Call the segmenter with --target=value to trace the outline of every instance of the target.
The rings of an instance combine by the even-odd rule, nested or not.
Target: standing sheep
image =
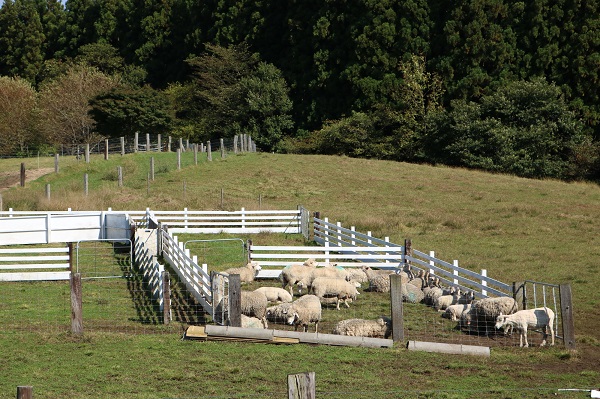
[[[333,334],[351,336],[373,337],[378,338],[388,338],[392,333],[392,326],[391,319],[382,316],[376,320],[352,319],[343,320],[337,323],[332,332]]]
[[[453,321],[461,320],[460,319],[461,317],[464,312],[468,312],[471,308],[471,304],[455,304],[447,307],[442,315],[442,317],[447,318]]]
[[[373,270],[367,266],[363,266],[362,269],[366,274],[369,281],[369,287],[371,291],[380,292],[390,292],[390,274],[380,274]]]
[[[241,313],[247,316],[251,317],[255,317],[261,320],[265,329],[267,325],[266,313],[268,302],[264,294],[259,292],[251,291],[241,291]]]
[[[304,332],[308,332],[308,324],[315,323],[315,333],[318,333],[318,324],[321,319],[322,310],[320,301],[317,296],[308,294],[301,297],[292,303],[287,312],[287,324],[295,326],[295,330],[297,330],[298,326],[302,326]]]
[[[453,294],[449,295],[443,295],[436,298],[433,305],[435,310],[440,311],[445,310],[449,306],[454,304],[458,304],[459,299],[461,298],[461,293],[459,288]]]
[[[282,288],[285,289],[289,287],[289,292],[293,297],[293,285],[294,285],[311,275],[313,269],[316,268],[317,264],[315,260],[311,258],[304,262],[302,265],[298,264],[289,265],[284,268],[283,269],[279,277],[279,278],[282,283]]]
[[[359,293],[354,285],[344,279],[327,277],[318,277],[313,280],[311,289],[313,294],[319,298],[322,301],[327,298],[335,298],[336,302],[336,309],[340,310],[339,305],[340,301],[344,301],[345,306],[349,308],[348,300],[354,301]]]
[[[241,283],[248,283],[253,282],[256,276],[261,269],[260,265],[255,262],[249,262],[246,266],[235,268],[231,268],[221,272],[228,275],[239,274]]]
[[[255,292],[260,292],[265,295],[269,303],[270,302],[277,303],[292,302],[293,298],[288,291],[282,288],[276,287],[261,287],[257,289],[256,288]]]
[[[486,298],[473,301],[471,305],[471,309],[463,314],[461,318],[461,326],[469,329],[470,330],[485,330],[487,335],[491,329],[493,332],[493,329],[497,318],[500,314],[507,315],[515,313],[518,309],[516,301],[510,297],[497,297],[493,298]]]
[[[287,320],[287,312],[291,306],[291,302],[287,302],[268,307],[266,312],[266,316],[267,320],[273,322],[281,324],[286,324]]]
[[[512,328],[520,333],[520,347],[528,347],[527,332],[528,328],[542,328],[543,338],[541,346],[545,346],[548,335],[548,330],[551,337],[551,342],[550,346],[554,346],[554,332],[553,327],[555,315],[553,310],[547,307],[538,308],[518,311],[516,313],[509,315],[505,315],[501,314],[497,317],[495,325],[496,329],[504,329],[504,330]],[[523,346],[523,339],[524,338],[525,343]]]

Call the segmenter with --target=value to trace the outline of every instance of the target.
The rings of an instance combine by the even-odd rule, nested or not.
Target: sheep
[[[260,265],[255,262],[249,262],[246,266],[235,268],[230,268],[222,272],[223,274],[230,275],[235,274],[239,274],[241,283],[248,283],[253,282],[256,276],[261,269]]]
[[[429,279],[429,271],[425,272],[422,270],[420,270],[417,276],[409,281],[407,282],[415,286],[421,290],[427,286]]]
[[[267,299],[263,293],[252,291],[241,291],[241,313],[247,316],[251,317],[255,317],[261,320],[265,329],[267,325],[266,312],[268,303]]]
[[[373,270],[367,266],[363,266],[362,269],[366,274],[369,280],[369,287],[371,291],[380,292],[390,292],[390,274],[380,274]]]
[[[326,298],[335,298],[336,302],[336,309],[340,310],[339,305],[340,301],[344,301],[345,306],[349,308],[348,300],[356,300],[356,296],[360,294],[354,285],[344,279],[327,277],[316,277],[313,281],[310,291],[322,301]]]
[[[344,268],[337,266],[326,266],[324,267],[319,267],[312,269],[311,273],[308,274],[300,280],[297,284],[300,290],[303,288],[307,288],[309,291],[312,283],[316,278],[322,277],[341,278],[350,281],[350,277],[348,273]],[[360,283],[357,284],[360,286]]]
[[[473,301],[471,308],[468,312],[462,314],[460,326],[476,330],[485,329],[486,335],[496,322],[497,317],[501,314],[508,315],[515,313],[518,309],[516,301],[511,297],[497,297],[493,298],[485,298]]]
[[[354,319],[350,319],[339,321],[333,329],[332,333],[337,335],[356,336],[380,338],[388,338],[392,333],[392,326],[391,319],[381,316],[376,320]]]
[[[266,312],[266,316],[267,320],[273,322],[282,324],[286,324],[287,320],[287,312],[291,306],[291,302],[287,302],[268,307]]]
[[[543,335],[541,346],[546,345],[548,330],[551,337],[550,347],[554,345],[554,336],[553,325],[555,316],[554,311],[547,307],[543,307],[539,308],[517,311],[516,313],[509,315],[503,315],[502,313],[497,317],[495,326],[497,330],[502,328],[504,329],[511,328],[520,332],[520,347],[528,347],[527,332],[528,328],[541,328]],[[525,343],[523,346],[523,339],[524,338]]]
[[[423,301],[426,305],[433,306],[435,302],[436,298],[440,297],[440,296],[444,295],[444,291],[440,284],[439,278],[434,278],[430,283],[429,287],[425,287],[423,290],[424,294],[424,301]]]
[[[455,294],[447,295],[443,295],[436,298],[433,305],[435,310],[440,311],[445,310],[449,305],[457,304],[461,296],[460,289],[453,293]]]
[[[362,269],[353,267],[349,267],[345,269],[347,271],[350,281],[358,282],[358,283],[362,284],[368,282],[368,279],[366,274]]]
[[[277,303],[292,302],[293,298],[288,291],[282,288],[276,287],[261,287],[253,291],[263,293],[266,297],[269,302]]]
[[[302,264],[295,264],[286,266],[282,271],[279,278],[282,283],[282,288],[285,289],[289,286],[289,292],[293,297],[293,285],[298,283],[311,274],[312,269],[316,268],[317,264],[315,260],[311,258],[307,260]]]
[[[263,329],[265,328],[261,320],[255,317],[249,317],[243,314],[241,316],[241,327],[244,328],[258,328]]]
[[[442,317],[447,318],[453,321],[461,320],[460,319],[461,317],[464,312],[468,312],[471,308],[471,304],[453,304],[455,305],[451,305],[446,308],[444,313],[442,313]]]
[[[308,332],[308,324],[315,323],[315,333],[318,333],[318,324],[321,319],[322,308],[321,307],[321,303],[318,297],[314,295],[308,294],[299,298],[293,302],[287,312],[287,324],[295,326],[295,330],[297,330],[298,326],[302,326],[304,332]]]
[[[416,303],[420,303],[424,299],[424,295],[421,289],[410,283],[406,283],[401,285],[401,293],[403,302]]]

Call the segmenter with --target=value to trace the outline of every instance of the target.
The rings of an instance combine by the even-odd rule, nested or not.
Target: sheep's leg
[[[527,336],[527,328],[526,328],[522,330],[522,336],[524,336],[525,345],[523,346],[528,347],[529,347]]]
[[[336,309],[339,311],[340,310],[339,305],[340,301],[339,298],[336,298]]]
[[[348,309],[350,306],[348,302],[348,299],[345,299],[344,302],[345,305]]]
[[[551,339],[551,343],[550,346],[554,346],[555,342],[554,337],[554,332],[552,322],[551,320],[549,324],[548,323],[548,328],[550,332]]]

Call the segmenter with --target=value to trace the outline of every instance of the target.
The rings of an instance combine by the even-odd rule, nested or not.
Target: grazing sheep
[[[264,294],[269,302],[278,303],[288,302],[292,302],[293,298],[288,291],[282,288],[276,287],[261,287],[257,289],[256,288],[255,292],[260,292]]]
[[[464,312],[468,312],[471,308],[471,304],[453,304],[455,305],[451,305],[446,308],[444,313],[442,313],[442,317],[447,318],[453,321],[461,320],[460,319],[461,317]]]
[[[378,338],[388,338],[392,333],[392,326],[391,319],[382,316],[376,320],[352,319],[343,320],[337,323],[332,332],[333,334],[351,336],[373,337]]]
[[[328,277],[318,277],[313,280],[311,288],[311,292],[322,301],[326,298],[335,298],[336,302],[336,309],[340,310],[339,305],[340,301],[344,301],[345,306],[349,308],[348,300],[354,301],[359,293],[354,285],[344,279]]]
[[[369,287],[371,291],[380,292],[390,292],[390,274],[380,274],[373,270],[369,267],[363,265],[362,269],[366,274],[368,278],[369,282]]]
[[[260,265],[255,262],[249,262],[246,266],[235,268],[230,268],[221,273],[229,275],[239,274],[241,283],[248,283],[253,282],[256,276],[261,269]]]
[[[455,294],[447,295],[443,295],[436,298],[433,305],[435,310],[440,311],[445,310],[449,305],[457,304],[461,296],[460,288],[453,293]]]
[[[287,312],[291,306],[291,302],[287,302],[272,306],[267,308],[266,315],[267,320],[273,322],[281,324],[287,324]]]
[[[241,313],[247,316],[251,317],[255,317],[261,320],[263,323],[264,328],[267,328],[267,324],[266,313],[268,302],[264,294],[259,292],[251,291],[241,291]]]
[[[401,293],[403,302],[416,303],[420,303],[424,299],[424,295],[421,289],[410,283],[406,283],[401,285]]]
[[[311,258],[304,262],[302,265],[298,264],[289,265],[284,268],[283,269],[279,277],[279,278],[282,283],[282,288],[285,289],[289,287],[289,292],[293,297],[293,286],[304,279],[309,276],[314,268],[316,268],[317,264],[315,260]]]
[[[501,314],[497,317],[495,325],[496,329],[504,329],[505,331],[510,328],[519,332],[520,334],[520,347],[528,347],[527,332],[528,328],[542,328],[543,339],[540,346],[545,346],[548,335],[548,330],[551,337],[551,342],[550,346],[554,346],[554,336],[553,325],[555,316],[554,311],[546,307],[538,308],[518,311],[510,315],[505,315]],[[524,338],[525,343],[523,346],[523,339]]]
[[[258,328],[263,329],[265,328],[262,321],[259,319],[255,317],[249,317],[243,314],[241,316],[241,327],[244,328]]]
[[[463,314],[461,318],[461,327],[465,327],[471,330],[485,330],[486,334],[491,330],[493,330],[497,318],[500,314],[507,315],[515,313],[518,309],[516,301],[511,297],[496,297],[494,298],[486,298],[473,301],[471,305],[471,309]]]
[[[295,330],[297,330],[298,326],[302,326],[304,332],[308,332],[308,324],[315,323],[315,333],[318,333],[318,324],[321,319],[322,308],[321,307],[321,302],[317,296],[308,294],[301,297],[292,303],[287,312],[287,324],[295,326]]]

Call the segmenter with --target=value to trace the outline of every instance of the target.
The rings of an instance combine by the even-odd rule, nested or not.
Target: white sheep
[[[487,334],[493,327],[499,314],[507,315],[515,313],[518,309],[516,301],[511,297],[495,297],[493,298],[486,298],[475,300],[472,303],[471,309],[463,314],[461,318],[461,326],[469,329],[480,330],[485,330]]]
[[[302,264],[297,264],[289,265],[283,268],[279,277],[279,278],[282,283],[282,288],[285,289],[289,287],[289,292],[293,297],[293,286],[304,279],[312,273],[312,269],[316,268],[317,263],[313,258],[307,260]]]
[[[346,307],[349,307],[348,300],[354,301],[359,293],[355,286],[351,283],[342,278],[322,277],[318,277],[313,280],[311,288],[311,292],[322,301],[327,298],[335,298],[336,305],[336,309],[340,310],[339,305],[340,301],[343,301]]]
[[[286,290],[282,288],[276,287],[272,287],[261,287],[256,289],[255,292],[260,292],[265,295],[269,303],[270,302],[277,303],[292,302],[293,299],[291,294]]]
[[[267,320],[273,322],[282,324],[286,324],[287,320],[287,312],[291,306],[291,302],[287,302],[268,307],[266,312],[266,316]]]
[[[391,319],[382,316],[376,320],[356,319],[351,319],[343,320],[337,323],[332,332],[333,334],[351,336],[357,336],[381,338],[388,338],[392,333],[392,326]]]
[[[377,292],[390,292],[390,274],[382,274],[378,273],[369,267],[364,265],[363,264],[362,269],[368,277],[370,290]]]
[[[255,317],[261,320],[263,323],[264,328],[267,328],[267,324],[266,313],[268,302],[264,294],[259,292],[251,291],[241,291],[241,313],[247,316],[251,317]]]
[[[421,269],[418,274],[415,278],[409,280],[408,283],[409,283],[415,286],[421,290],[427,286],[429,281],[429,271],[425,272]]]
[[[354,281],[360,283],[360,284],[367,283],[368,279],[365,273],[362,269],[354,267],[347,267],[345,270],[347,271],[350,281]]]
[[[308,332],[308,325],[314,323],[315,325],[315,333],[318,333],[318,324],[321,319],[322,308],[321,307],[321,303],[318,297],[314,295],[309,294],[301,297],[292,303],[287,312],[287,324],[295,326],[295,330],[297,330],[298,326],[302,326],[304,332]]]
[[[261,267],[258,263],[254,262],[249,262],[246,266],[235,268],[229,268],[221,273],[228,275],[239,274],[241,283],[248,283],[253,282],[256,276],[261,269]]]
[[[497,318],[495,325],[496,329],[504,329],[505,331],[512,328],[520,333],[520,347],[528,347],[527,332],[528,328],[542,328],[543,338],[540,346],[544,346],[546,343],[548,332],[551,337],[551,346],[555,345],[553,325],[555,316],[554,311],[546,307],[538,308],[518,311],[510,315],[506,315],[500,314]]]
[[[409,283],[401,284],[401,294],[403,302],[415,303],[419,303],[424,300],[424,295],[423,291],[414,285]]]
[[[443,295],[436,298],[434,302],[433,306],[435,310],[440,311],[445,310],[448,306],[452,305],[457,304],[461,296],[460,288],[450,295]]]
[[[447,307],[442,315],[442,317],[447,318],[453,321],[461,320],[460,319],[461,317],[464,312],[468,312],[471,308],[471,304],[455,304]]]
[[[241,327],[244,328],[258,328],[263,329],[265,328],[262,321],[259,319],[255,317],[249,317],[243,314],[241,316]]]

